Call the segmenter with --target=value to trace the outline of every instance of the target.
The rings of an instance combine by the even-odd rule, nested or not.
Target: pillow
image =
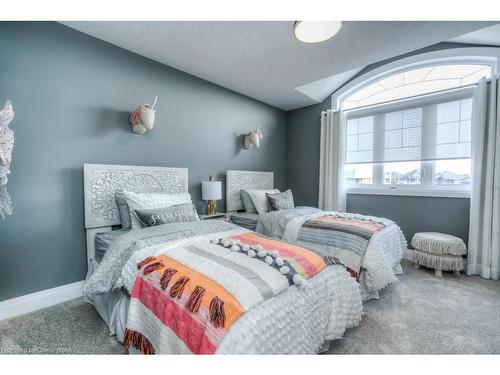
[[[257,212],[255,207],[252,201],[250,196],[246,190],[241,190],[240,193],[241,199],[246,213],[255,213]]]
[[[197,212],[193,204],[189,203],[190,204],[184,204],[161,208],[151,209],[144,209],[136,210],[132,213],[140,222],[143,227],[148,227],[171,223],[184,222],[198,221],[199,219]]]
[[[96,232],[94,241],[95,245],[95,259],[98,263],[102,260],[106,252],[109,248],[113,241],[122,235],[129,232],[125,230],[114,230],[112,231],[97,233]]]
[[[132,229],[138,229],[142,227],[141,223],[133,213],[134,210],[163,208],[183,204],[192,204],[190,193],[169,194],[165,193],[145,193],[141,194],[125,191],[123,192],[129,208],[131,224]]]
[[[266,196],[271,207],[274,211],[295,208],[294,203],[292,191],[289,189],[284,192],[279,193],[275,194],[266,193]]]
[[[274,194],[279,193],[279,189],[260,189],[262,190],[256,189],[258,190],[246,190],[250,197],[256,209],[259,214],[263,214],[270,211],[271,209],[269,205],[267,200],[266,193],[270,193]]]
[[[122,229],[127,230],[131,229],[131,221],[130,216],[129,207],[125,198],[123,191],[117,191],[115,194],[115,198],[118,208]]]

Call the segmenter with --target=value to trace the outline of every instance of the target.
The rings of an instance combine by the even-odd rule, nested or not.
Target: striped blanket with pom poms
[[[290,286],[305,287],[309,279],[318,273],[329,263],[337,261],[331,258],[325,259],[309,249],[252,233],[244,233],[230,237],[210,241],[202,241],[169,249],[160,255],[144,259],[137,264],[138,273],[132,289],[124,344],[128,347],[137,349],[146,354],[167,352],[205,354],[213,354],[226,333],[239,318],[253,307],[279,294]]]
[[[359,279],[362,261],[372,237],[386,227],[395,223],[387,219],[355,214],[332,211],[325,211],[310,207],[297,207],[290,209],[270,212],[259,216],[256,228],[256,232],[272,237],[300,244],[305,244],[320,254],[329,255],[339,258],[354,278]]]

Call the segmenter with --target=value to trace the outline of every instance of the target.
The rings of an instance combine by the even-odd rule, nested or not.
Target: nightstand
[[[211,215],[206,214],[200,215],[199,216],[201,220],[208,220],[215,219],[227,221],[227,215],[224,213],[216,213]]]

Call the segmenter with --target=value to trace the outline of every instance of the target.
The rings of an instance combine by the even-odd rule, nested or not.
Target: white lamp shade
[[[202,184],[202,199],[205,200],[220,200],[221,198],[221,181],[203,181]]]

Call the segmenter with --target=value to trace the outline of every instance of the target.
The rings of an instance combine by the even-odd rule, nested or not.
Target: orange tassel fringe
[[[137,349],[144,354],[155,354],[155,350],[153,346],[147,338],[140,333],[132,330],[127,329],[125,333],[124,345],[128,348],[132,348],[132,347]]]
[[[176,272],[177,274],[177,270],[170,268],[168,268],[164,271],[163,275],[160,280],[161,288],[163,290],[165,290],[167,288],[170,281],[172,277]]]
[[[157,259],[155,258],[157,257],[147,257],[147,258],[137,264],[137,269],[139,270],[145,265]]]
[[[204,287],[196,286],[189,299],[186,304],[186,308],[192,312],[196,312],[199,310],[205,291]]]
[[[224,302],[217,297],[214,297],[211,302],[209,308],[210,318],[213,324],[216,328],[220,327],[224,327],[226,317],[225,316],[224,306]]]
[[[143,273],[145,275],[147,275],[158,269],[162,268],[164,265],[160,262],[155,262],[148,265],[144,268]]]
[[[188,277],[182,276],[184,277],[181,277],[175,282],[170,291],[170,295],[173,299],[176,297],[180,299],[182,295],[184,289],[187,283],[190,279]]]

